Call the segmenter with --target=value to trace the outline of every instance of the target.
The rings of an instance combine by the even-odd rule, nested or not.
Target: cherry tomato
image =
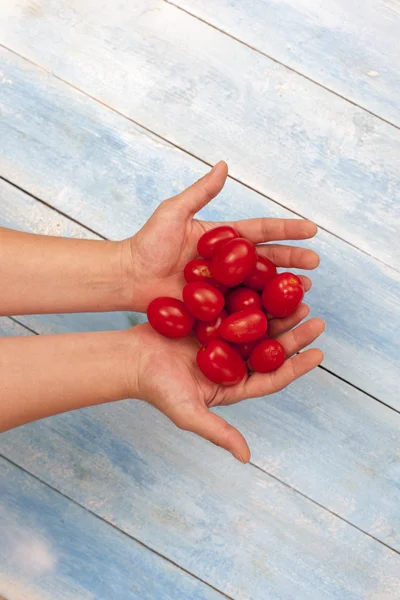
[[[254,371],[262,373],[267,373],[277,369],[285,362],[285,352],[283,347],[278,340],[268,339],[270,340],[265,340],[259,343],[250,355],[249,364],[250,368]]]
[[[267,312],[274,317],[285,317],[291,315],[296,309],[304,297],[304,288],[301,279],[296,275],[289,272],[285,272],[276,276],[268,282],[262,293],[262,302]]]
[[[225,299],[221,292],[211,285],[207,283],[192,282],[187,284],[183,289],[183,298],[186,308],[197,318],[203,321],[213,321],[217,317],[224,307]]]
[[[224,339],[231,342],[248,342],[254,340],[259,339],[265,335],[267,330],[268,325],[266,315],[260,310],[249,309],[239,312],[233,313],[224,320],[220,326],[219,331],[220,336]]]
[[[225,243],[217,249],[211,260],[211,274],[216,280],[231,287],[235,286],[243,282],[245,278],[249,275],[256,265],[257,257],[255,246],[250,242],[243,238],[235,238]]]
[[[200,255],[205,258],[211,258],[218,247],[230,240],[239,237],[239,235],[231,226],[221,226],[208,231],[201,236],[198,242],[197,248]]]
[[[149,304],[147,311],[148,320],[151,326],[159,333],[167,337],[176,338],[181,338],[187,336],[192,330],[194,323],[194,318],[187,309],[182,301],[171,297],[158,297]]]
[[[232,313],[251,308],[254,309],[261,309],[262,307],[261,296],[256,291],[249,288],[239,287],[229,292],[225,299],[225,303],[228,313]]]
[[[218,282],[212,278],[210,270],[211,262],[210,260],[202,258],[198,258],[192,260],[188,262],[184,268],[184,277],[187,283],[194,282],[199,282],[208,283],[212,285],[218,289],[225,295],[229,289],[228,287]]]
[[[242,358],[246,361],[248,360],[252,352],[259,343],[260,345],[261,339],[256,339],[258,340],[248,341],[250,342],[233,343],[231,344],[234,349],[239,353]]]
[[[214,383],[226,386],[230,386],[238,384],[244,377],[247,371],[245,363],[237,352],[228,344],[222,340],[212,340],[208,345],[201,348],[197,354],[197,363],[200,369],[205,376]]]
[[[262,291],[269,280],[276,276],[277,272],[276,267],[272,261],[265,257],[257,254],[257,260],[256,265],[252,272],[248,275],[244,281],[245,285],[255,290]]]
[[[194,332],[198,341],[201,345],[205,345],[214,339],[220,339],[219,332],[219,327],[224,319],[228,316],[224,309],[217,317],[215,320],[209,322],[197,321],[194,327]]]

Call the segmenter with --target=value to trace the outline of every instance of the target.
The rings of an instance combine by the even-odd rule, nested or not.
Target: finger
[[[322,334],[325,329],[325,322],[319,318],[313,318],[300,325],[294,329],[282,335],[277,338],[284,348],[287,358],[298,352],[310,344]]]
[[[215,165],[211,171],[201,178],[191,186],[176,196],[166,201],[179,206],[179,210],[183,211],[185,216],[192,215],[192,216],[213,199],[222,189],[225,183],[228,173],[228,166],[223,160]]]
[[[298,247],[275,244],[257,245],[257,251],[260,255],[264,256],[273,262],[277,267],[305,269],[311,270],[317,268],[320,262],[319,256],[314,250]]]
[[[207,409],[202,409],[197,411],[191,416],[190,421],[185,424],[183,428],[192,432],[229,451],[232,455],[243,463],[247,463],[250,459],[250,451],[247,442],[240,432],[221,417],[212,412]]]
[[[312,287],[312,281],[308,276],[300,275],[299,276],[300,278],[303,284],[303,285],[305,292],[309,292]]]
[[[323,360],[323,352],[318,349],[309,349],[286,360],[282,366],[274,372],[267,374],[254,373],[248,379],[246,383],[243,387],[241,397],[237,397],[231,401],[236,402],[248,398],[253,398],[265,396],[280,391],[289,385],[294,381],[307,373],[319,365]],[[231,388],[232,392],[235,389]]]
[[[310,312],[310,308],[302,302],[293,314],[288,317],[284,318],[274,318],[269,321],[268,328],[268,337],[274,338],[290,330],[301,322]]]
[[[269,241],[309,239],[315,236],[317,232],[317,228],[316,224],[310,221],[302,219],[257,218],[233,222],[232,225],[241,235],[256,244],[264,243]]]

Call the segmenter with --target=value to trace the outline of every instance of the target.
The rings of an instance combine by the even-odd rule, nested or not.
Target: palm
[[[199,370],[196,365],[196,355],[199,345],[193,336],[182,339],[169,339],[161,336],[157,333],[147,323],[135,329],[140,338],[141,347],[144,349],[140,359],[141,380],[145,382],[144,395],[154,404],[176,423],[180,421],[183,414],[208,406],[217,394],[219,387],[207,379]]]
[[[145,278],[148,283],[144,288],[140,300],[141,309],[145,310],[148,304],[154,297],[163,296],[181,297],[182,290],[184,283],[183,270],[186,263],[196,256],[196,249],[198,238],[207,230],[207,225],[200,221],[184,219],[177,211],[164,210],[154,214],[144,227],[131,241],[133,245],[133,253],[136,262],[140,261],[141,271],[145,274]]]

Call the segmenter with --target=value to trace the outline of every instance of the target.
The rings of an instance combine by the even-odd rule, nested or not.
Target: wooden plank
[[[72,600],[149,599],[159,598],[174,600],[178,598],[221,600],[224,596],[110,526],[13,465],[0,458],[0,527],[1,533],[0,556],[0,594],[4,594],[8,600]]]
[[[256,402],[246,402],[229,409],[228,416],[249,440],[252,450],[254,464],[282,480],[339,515],[388,544],[400,549],[400,516],[398,510],[400,499],[400,468],[396,456],[396,441],[400,427],[400,416],[323,371],[318,371],[279,394]],[[4,318],[0,323],[0,334],[8,334],[3,327],[12,324],[8,333],[13,334],[14,329],[13,322]],[[17,441],[23,452],[29,453],[34,452],[23,438]],[[45,330],[58,331],[51,320],[47,324],[43,316]],[[223,416],[227,417],[227,409],[222,409]],[[177,431],[173,434],[175,440],[180,435]],[[13,458],[19,461],[22,457],[18,454]],[[72,330],[77,327],[70,321]]]
[[[0,158],[0,171],[29,191],[110,239],[121,239],[134,233],[146,220],[161,200],[183,189],[204,173],[204,164],[145,132],[127,120],[62,84],[49,75],[6,51],[2,51],[3,70],[12,85],[3,86],[2,102],[4,117],[0,124],[2,151]],[[327,331],[323,339],[327,368],[390,405],[400,409],[400,400],[397,378],[400,343],[396,331],[399,327],[398,299],[400,292],[400,278],[398,273],[356,250],[335,237],[322,231],[312,245],[322,256],[321,268],[314,275],[314,288],[308,297],[313,310],[327,321]],[[221,220],[261,216],[286,217],[291,213],[230,179],[223,193],[201,214],[206,218]],[[23,207],[23,227],[29,214]],[[41,327],[31,319],[25,323]],[[58,323],[59,330],[64,330],[62,323]],[[16,202],[12,199],[11,212]]]
[[[352,0],[323,0],[316,2],[309,0],[288,0],[284,2],[267,0],[220,0],[216,2],[208,0],[172,0],[171,3],[182,8],[251,46],[381,117],[399,126],[400,86],[400,76],[398,68],[398,35],[400,27],[400,10],[397,2],[382,0],[366,1]]]
[[[0,203],[1,207],[0,226],[46,235],[56,235],[68,237],[76,237],[88,239],[100,239],[99,237],[77,224],[8,183],[0,179]],[[39,333],[63,333],[73,331],[96,331],[122,329],[129,328],[144,320],[143,315],[126,312],[115,312],[113,313],[93,313],[71,314],[39,315],[19,316],[18,320]]]
[[[250,600],[306,598],[310,600],[332,600],[376,598],[380,600],[393,600],[398,594],[400,559],[399,555],[255,468],[242,465],[221,450],[187,433],[177,434],[175,427],[151,407],[143,403],[124,402],[63,415],[4,434],[0,440],[1,450],[28,470],[73,499],[235,599]]]
[[[399,131],[271,60],[246,47],[162,0],[141,0],[119,3],[117,11],[112,0],[57,1],[36,0],[34,12],[30,0],[4,0],[0,12],[0,35],[6,45],[193,154],[212,164],[223,157],[229,162],[232,175],[296,212],[315,220],[322,226],[397,269],[400,256],[397,234],[400,226],[398,165],[399,157]],[[90,151],[83,156],[86,141],[82,139],[82,152],[74,159],[72,177],[65,194],[72,188],[76,172],[85,168]],[[4,70],[6,95],[13,91],[12,76]],[[110,156],[118,150],[106,137],[103,141]],[[50,116],[46,102],[36,116]],[[23,87],[32,102],[31,90]],[[117,165],[113,177],[119,177]],[[56,152],[63,155],[62,145]],[[69,35],[59,34],[66,29]]]

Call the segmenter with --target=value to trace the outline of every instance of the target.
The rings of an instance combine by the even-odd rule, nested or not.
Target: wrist
[[[119,242],[120,268],[120,279],[122,310],[126,310],[140,312],[146,312],[148,301],[147,299],[148,293],[146,289],[146,269],[141,266],[138,258],[139,254],[134,248],[135,237]]]

